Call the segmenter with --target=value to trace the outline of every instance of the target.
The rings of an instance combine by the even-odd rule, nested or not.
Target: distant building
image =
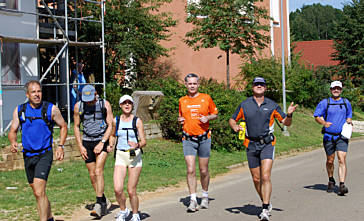
[[[181,72],[181,79],[185,74],[193,72],[208,78],[212,77],[220,82],[226,82],[226,53],[218,48],[206,49],[200,49],[200,51],[195,51],[186,45],[182,40],[187,32],[192,29],[192,25],[185,22],[187,17],[186,8],[190,2],[199,2],[199,0],[172,0],[172,2],[163,7],[160,11],[165,11],[172,12],[173,18],[178,21],[177,26],[171,29],[172,36],[170,41],[166,41],[161,44],[165,47],[174,49],[169,53],[171,57],[165,58],[168,60]],[[282,46],[281,39],[281,30],[280,19],[281,11],[280,0],[264,0],[258,3],[261,6],[267,9],[269,14],[273,19],[273,21],[266,21],[270,26],[270,33],[271,41],[266,49],[262,50],[258,56],[268,58],[269,57],[274,56],[281,59],[281,50]],[[285,57],[289,56],[290,50],[288,49],[290,40],[289,27],[289,0],[283,0],[284,20]],[[230,83],[233,84],[233,78],[239,73],[242,62],[239,56],[234,54],[235,55],[230,55]]]
[[[329,66],[338,65],[340,61],[337,61],[333,60],[332,55],[335,52],[333,40],[317,40],[315,41],[307,41],[293,42],[291,47],[293,48],[293,53],[301,55],[300,60],[300,61],[307,66],[312,66],[316,67],[321,66]]]

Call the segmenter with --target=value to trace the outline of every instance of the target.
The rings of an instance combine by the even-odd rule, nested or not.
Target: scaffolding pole
[[[102,61],[103,83],[87,83],[85,84],[98,85],[103,85],[104,97],[106,98],[105,54],[105,41],[104,22],[105,4],[105,0],[98,1],[84,0],[82,1],[101,5],[101,20],[91,20],[92,16],[77,18],[77,13],[76,0],[75,1],[75,17],[68,17],[68,0],[64,0],[64,6],[65,14],[64,16],[54,15],[44,0],[39,0],[44,6],[49,15],[40,13],[36,13],[7,9],[0,9],[0,11],[7,11],[22,14],[28,14],[52,18],[56,26],[62,33],[64,39],[47,39],[25,38],[0,35],[0,39],[6,42],[23,43],[43,45],[53,45],[62,44],[63,46],[51,63],[43,75],[42,74],[39,81],[42,82],[63,53],[65,54],[65,65],[66,83],[44,84],[44,86],[67,86],[67,104],[68,128],[70,128],[70,94],[68,90],[70,85],[84,85],[84,83],[70,83],[69,68],[69,46],[75,46],[78,53],[78,47],[91,47],[100,46],[102,50]],[[78,42],[77,25],[77,21],[94,22],[101,23],[101,42]],[[3,119],[3,106],[2,76],[1,59],[2,53],[0,53],[0,134],[3,135],[10,127],[12,122],[10,122],[4,130]],[[68,21],[70,20],[75,22],[75,41],[71,41],[69,38]],[[56,18],[65,20],[65,29],[63,29]],[[25,85],[15,85],[18,87]]]

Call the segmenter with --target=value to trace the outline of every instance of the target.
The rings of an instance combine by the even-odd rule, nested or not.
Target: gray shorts
[[[260,166],[261,164],[261,160],[267,159],[271,159],[274,160],[274,156],[275,148],[271,143],[269,144],[263,144],[263,145],[258,142],[250,141],[250,142],[246,151],[248,162],[249,168],[256,168]]]
[[[329,156],[335,153],[335,151],[340,151],[347,152],[348,148],[348,143],[349,141],[350,140],[341,138],[336,141],[331,140],[327,140],[323,142],[324,148],[327,156]]]
[[[197,142],[186,140],[184,140],[182,141],[183,145],[183,148],[184,156],[188,156],[191,155],[196,156],[197,153],[200,158],[208,158],[210,157],[211,147],[211,138],[210,138],[197,143]]]

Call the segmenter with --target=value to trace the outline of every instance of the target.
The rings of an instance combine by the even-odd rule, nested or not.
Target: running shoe
[[[198,211],[199,208],[198,207],[197,201],[193,200],[190,200],[190,203],[187,209],[187,212],[194,212]]]
[[[130,212],[128,208],[126,208],[125,211],[119,211],[117,215],[115,216],[116,220],[117,221],[125,221],[128,216],[129,216]]]
[[[95,203],[90,203],[92,204],[88,204],[84,207],[89,210],[93,210],[93,209],[95,205]]]
[[[112,205],[111,201],[107,198],[106,197],[107,210],[109,210],[110,209]]]
[[[133,216],[131,220],[132,221],[140,221],[140,218],[138,214],[136,215],[133,214]]]
[[[209,201],[208,197],[203,197],[201,201],[200,207],[203,209],[208,209],[209,205]]]
[[[344,196],[347,192],[348,194],[348,188],[344,185],[340,185],[339,187],[338,194],[340,196]]]
[[[327,188],[327,192],[330,193],[334,191],[335,186],[335,182],[329,181],[328,184]]]
[[[102,205],[99,203],[95,203],[95,204],[92,211],[91,211],[90,215],[93,216],[98,217],[96,218],[101,218],[102,216],[102,210],[101,212],[102,208]]]
[[[260,215],[259,216],[260,220],[263,221],[269,221],[270,214],[268,209],[263,209]]]

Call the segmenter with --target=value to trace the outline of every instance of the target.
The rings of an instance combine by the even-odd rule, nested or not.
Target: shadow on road
[[[327,185],[323,184],[316,184],[312,185],[304,186],[304,188],[308,189],[317,190],[326,191],[327,189]],[[335,191],[336,193],[336,188],[337,188],[335,185]]]
[[[180,198],[179,202],[181,202],[184,206],[188,207],[190,202],[190,196],[186,196],[188,197]],[[197,197],[197,201],[200,206],[201,203],[201,198]],[[210,198],[209,196],[209,200],[210,202],[216,199],[213,198]]]
[[[237,207],[227,208],[224,210],[230,211],[228,212],[236,214],[243,213],[249,215],[255,216],[259,216],[260,212],[261,214],[262,207],[249,204],[247,204],[242,207]],[[277,208],[273,208],[274,211],[284,211],[281,209]]]

